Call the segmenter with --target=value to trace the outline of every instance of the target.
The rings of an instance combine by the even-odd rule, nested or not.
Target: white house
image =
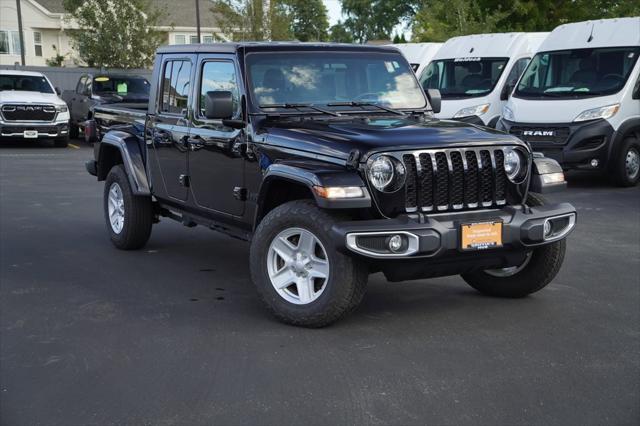
[[[26,65],[45,66],[47,59],[54,57],[56,53],[55,46],[61,54],[65,55],[67,64],[72,64],[79,58],[65,29],[74,27],[69,22],[62,0],[20,0],[23,25]],[[195,0],[153,0],[152,4],[164,12],[158,28],[167,34],[166,44],[197,43],[195,7]],[[21,62],[16,0],[0,0],[0,65],[11,65]],[[200,0],[201,41],[204,43],[225,40],[215,22],[216,18],[210,10],[212,4],[211,0]]]

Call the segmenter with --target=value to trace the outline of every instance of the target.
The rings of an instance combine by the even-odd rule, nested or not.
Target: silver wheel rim
[[[625,165],[626,171],[628,178],[633,180],[637,177],[640,172],[640,153],[634,148],[630,148],[627,152],[625,159]]]
[[[109,222],[112,229],[116,234],[121,234],[124,224],[125,217],[124,202],[122,190],[118,183],[114,181],[109,188],[108,201],[108,208]]]
[[[486,273],[492,276],[501,278],[505,277],[509,277],[514,275],[520,272],[527,266],[530,261],[532,256],[532,252],[528,252],[526,257],[522,264],[515,266],[503,268],[485,270]]]
[[[309,231],[301,228],[288,228],[279,233],[272,241],[269,247],[267,259],[267,268],[270,281],[273,287],[282,298],[291,303],[299,305],[305,305],[313,302],[319,298],[326,288],[330,272],[329,260],[325,248],[317,237]]]

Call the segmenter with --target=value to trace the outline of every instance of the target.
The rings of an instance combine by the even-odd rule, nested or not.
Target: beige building
[[[22,14],[26,65],[45,66],[47,59],[54,57],[57,49],[66,58],[65,63],[71,65],[78,61],[78,56],[65,30],[73,27],[63,6],[63,0],[20,0]],[[195,11],[195,0],[153,0],[152,4],[164,12],[158,29],[166,33],[166,44],[197,43],[197,37]],[[12,65],[21,62],[16,0],[0,0],[0,65]],[[210,10],[211,0],[200,0],[201,30],[201,41],[205,43],[225,40],[215,22],[215,17]]]

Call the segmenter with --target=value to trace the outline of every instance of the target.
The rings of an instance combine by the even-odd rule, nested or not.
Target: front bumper
[[[498,210],[487,210],[431,215],[416,214],[390,219],[344,222],[336,224],[332,229],[332,237],[338,251],[369,260],[374,269],[383,271],[391,281],[425,278],[434,276],[459,274],[473,270],[505,267],[517,265],[530,249],[564,239],[573,229],[577,218],[575,207],[568,203],[534,207],[508,206]],[[471,251],[462,251],[461,246],[461,224],[490,221],[502,221],[502,247]],[[401,253],[392,253],[382,242],[385,238],[398,234],[406,238],[405,251]],[[377,245],[369,241],[362,245],[358,239],[368,236],[382,236]],[[551,222],[553,233],[546,239],[544,235],[545,222]]]
[[[0,137],[8,139],[44,139],[64,137],[68,134],[69,129],[68,122],[31,123],[26,123],[15,122],[17,123],[0,122]],[[37,131],[37,136],[33,138],[25,138],[25,131]]]
[[[591,170],[604,169],[609,159],[610,148],[615,136],[614,128],[605,120],[601,119],[591,121],[574,123],[561,123],[545,124],[512,122],[501,118],[497,125],[497,129],[508,132],[529,143],[534,152],[541,152],[546,156],[557,161],[566,169],[582,169]],[[547,136],[544,132],[553,132],[553,136]],[[591,160],[597,160],[597,165],[593,166]]]

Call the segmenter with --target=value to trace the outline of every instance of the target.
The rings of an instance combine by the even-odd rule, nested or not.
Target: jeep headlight
[[[392,192],[398,189],[404,184],[405,176],[405,168],[403,164],[394,158],[385,155],[381,155],[373,160],[369,163],[367,172],[368,178],[371,183],[377,190],[385,192]]]
[[[467,117],[474,116],[479,116],[485,113],[489,110],[490,103],[483,104],[464,108],[458,111],[453,117],[454,119]]]
[[[504,149],[504,170],[509,180],[514,183],[521,183],[523,178],[526,174],[526,161],[523,154],[519,151],[511,148]]]
[[[599,119],[606,119],[610,118],[616,114],[620,107],[620,103],[584,111],[575,118],[574,122],[578,122]]]

